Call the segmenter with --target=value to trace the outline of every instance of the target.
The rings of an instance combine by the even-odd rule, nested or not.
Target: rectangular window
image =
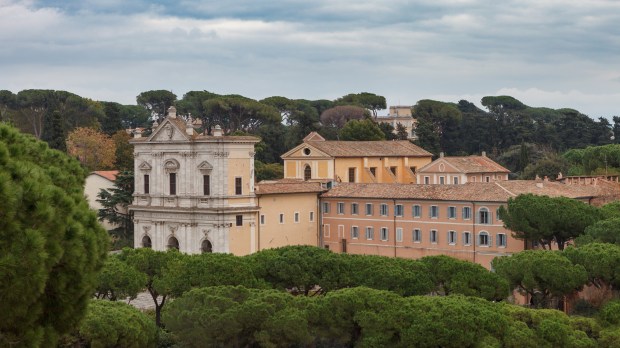
[[[236,177],[235,180],[235,194],[238,195],[242,195],[242,178],[240,177]]]
[[[467,246],[467,245],[471,245],[471,233],[469,232],[464,232],[463,235],[463,244]]]
[[[348,180],[350,183],[354,183],[355,181],[356,168],[349,168],[348,171]]]
[[[441,185],[445,184],[445,177],[441,176],[439,177],[439,181]]]
[[[455,176],[454,178],[453,176],[453,184],[458,185],[459,183],[459,178]]]
[[[403,238],[403,229],[401,228],[396,228],[396,242],[402,242]]]
[[[431,230],[430,233],[430,242],[436,244],[438,242],[437,231],[435,230]]]
[[[299,212],[295,212],[294,215],[294,221],[295,223],[299,223]]]
[[[314,212],[312,211],[310,212],[309,213],[309,221],[312,222],[314,221]]]
[[[428,184],[426,185],[430,184],[430,178],[429,176],[425,176],[424,179],[424,184]]]
[[[478,223],[483,224],[490,224],[490,221],[489,212],[487,208],[481,208],[479,211],[479,219]]]
[[[260,224],[263,225],[265,224],[265,215],[262,215],[261,213],[260,218]]]
[[[448,218],[452,219],[456,219],[457,212],[456,207],[452,206],[448,207]]]
[[[478,245],[483,246],[489,246],[489,236],[487,232],[481,232],[478,237]]]
[[[372,227],[366,227],[366,239],[368,240],[372,240],[374,237],[374,228]]]
[[[463,207],[462,210],[462,218],[466,220],[472,219],[471,218],[471,207]]]
[[[373,215],[373,204],[371,203],[366,203],[365,206],[365,211],[366,215],[370,215],[369,216]]]
[[[419,229],[414,229],[412,235],[413,242],[421,242],[422,237],[421,234],[421,230]]]
[[[404,209],[403,205],[399,204],[396,204],[398,205],[395,205],[394,214],[395,216],[402,217],[404,214]]]
[[[330,211],[330,206],[329,202],[323,202],[322,207],[322,211],[324,214],[328,214]]]
[[[243,224],[243,215],[236,215],[236,226],[242,226]]]
[[[485,180],[487,183],[490,182],[490,178],[491,177],[487,176],[486,175]]]
[[[396,176],[397,174],[397,168],[396,166],[392,166],[391,165],[390,170],[392,173],[392,174]]]
[[[500,247],[506,247],[507,242],[507,238],[506,234],[501,233],[497,235],[497,246]]]
[[[430,210],[429,214],[431,218],[438,218],[439,216],[439,207],[434,205],[433,204],[430,208]]]
[[[370,167],[369,169],[373,177],[376,177],[376,167]]]
[[[457,242],[457,235],[456,231],[448,231],[448,243],[452,245],[456,244]]]
[[[284,214],[280,213],[279,216],[279,223],[282,224],[284,223]]]
[[[380,206],[380,215],[383,216],[388,216],[388,205],[384,203],[383,202]]]
[[[416,174],[417,170],[417,167],[415,166],[411,166],[413,167],[410,167],[411,172],[414,174]]]
[[[388,239],[388,228],[384,227],[382,227],[380,231],[380,237],[382,241],[387,241]]]
[[[420,205],[414,205],[412,209],[412,213],[413,217],[417,218],[421,217],[422,211],[422,209]]]
[[[149,194],[150,192],[150,184],[149,180],[150,178],[148,174],[144,175],[144,192],[145,194]]]
[[[354,239],[358,239],[359,237],[359,230],[357,226],[352,226],[351,229],[351,238]]]
[[[170,195],[176,195],[176,173],[171,173],[169,174],[170,186]]]
[[[342,202],[338,202],[337,205],[337,214],[344,214],[344,203]]]
[[[325,225],[324,225],[323,229],[324,233],[324,237],[329,238],[330,236],[330,226],[331,225],[327,224]]]
[[[357,215],[359,212],[359,207],[358,203],[351,203],[351,214],[353,215]]]
[[[203,175],[203,195],[208,196],[210,195],[210,175]]]

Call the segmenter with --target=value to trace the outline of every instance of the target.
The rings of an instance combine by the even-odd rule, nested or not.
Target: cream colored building
[[[408,141],[328,141],[315,132],[311,132],[301,144],[281,156],[284,161],[284,178],[289,179],[312,180],[331,180],[341,182],[372,183],[416,183],[416,170],[431,162],[432,154]]]
[[[419,169],[417,176],[418,183],[425,184],[464,184],[470,182],[491,182],[508,180],[510,171],[504,167],[487,157],[484,151],[481,156],[443,156],[443,152],[438,159]]]
[[[84,190],[90,209],[91,209],[97,212],[104,207],[97,201],[99,192],[103,189],[109,190],[114,187],[114,182],[119,171],[94,171],[86,177]],[[117,226],[112,224],[107,221],[100,221],[100,224],[107,230],[115,229]]]
[[[397,128],[398,124],[402,124],[406,128],[408,136],[408,139],[414,140],[417,139],[416,132],[415,132],[417,123],[416,119],[413,118],[412,113],[412,106],[404,106],[401,105],[397,106],[390,106],[389,110],[389,114],[386,116],[380,116],[375,119],[379,123],[386,123],[391,125],[394,129],[394,133],[397,134]]]

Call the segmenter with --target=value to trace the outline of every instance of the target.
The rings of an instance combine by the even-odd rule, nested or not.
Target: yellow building
[[[312,132],[305,138],[301,144],[281,156],[284,161],[284,179],[317,180],[332,180],[340,182],[373,183],[416,183],[416,170],[432,162],[432,154],[408,141],[327,141],[316,132]]]

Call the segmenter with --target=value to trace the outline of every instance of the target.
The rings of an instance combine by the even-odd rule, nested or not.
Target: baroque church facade
[[[221,252],[242,255],[256,251],[256,230],[258,207],[254,187],[254,146],[260,139],[250,136],[225,136],[217,126],[211,135],[201,135],[194,130],[191,122],[177,117],[175,108],[171,107],[161,124],[154,124],[152,135],[144,138],[137,133],[131,141],[134,146],[135,183],[134,200],[130,208],[134,213],[134,246],[139,247],[150,247],[156,250],[175,248],[185,253]]]

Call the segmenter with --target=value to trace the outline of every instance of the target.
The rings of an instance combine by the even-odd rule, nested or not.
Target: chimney
[[[443,158],[444,156],[444,152],[440,152],[440,158]]]
[[[222,135],[222,130],[220,126],[216,124],[212,131],[212,135],[216,137],[221,137]]]
[[[549,181],[548,176],[544,176],[544,181],[547,182]]]
[[[136,129],[132,131],[133,135],[133,138],[141,138],[142,135],[141,132]]]
[[[167,110],[168,112],[168,117],[171,118],[176,119],[177,115],[176,114],[176,108],[173,106],[172,106]]]
[[[482,157],[486,157],[486,151],[482,151],[481,154]]]

